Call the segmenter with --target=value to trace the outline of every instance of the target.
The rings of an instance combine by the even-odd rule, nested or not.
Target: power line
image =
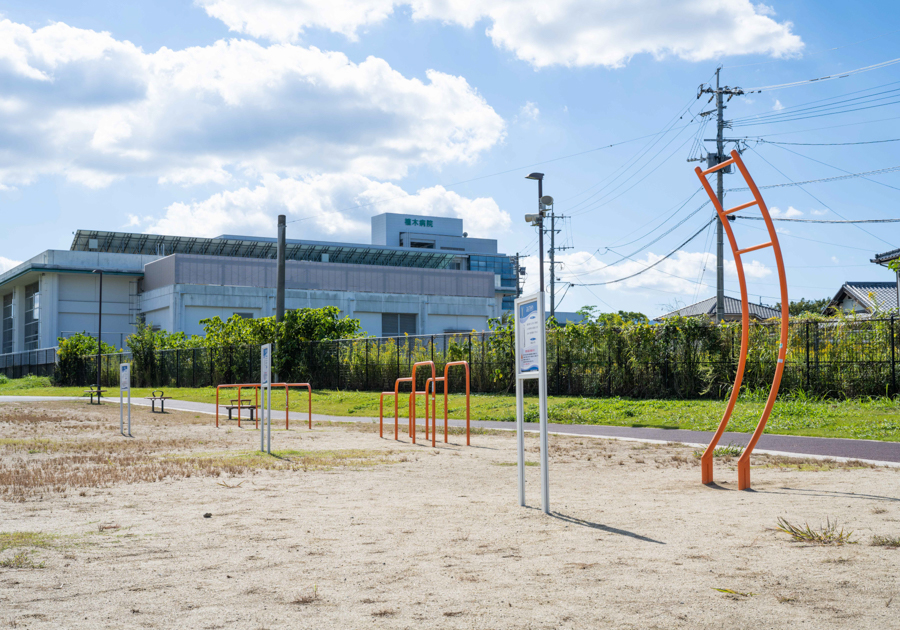
[[[855,224],[878,223],[900,223],[900,219],[877,219],[855,220],[824,220],[804,219],[782,218],[774,218],[773,216],[772,221],[779,221],[805,223],[832,224]],[[762,217],[735,215],[737,219],[752,220],[766,220]]]
[[[806,237],[803,237],[788,233],[780,233],[778,237],[784,237],[807,241],[816,243],[860,251],[871,252],[871,248],[862,248],[848,245],[841,243],[830,242]],[[768,230],[764,228],[757,228],[749,225],[745,225],[745,228],[768,232]]]
[[[827,209],[834,213],[842,219],[847,220],[844,216],[839,213],[819,199],[814,195],[801,186],[801,190]],[[751,147],[750,149],[771,167],[784,177],[790,181],[794,181],[782,171],[776,167],[757,151]],[[870,232],[856,225],[855,226],[856,228],[864,233],[893,247],[893,244]]]
[[[870,175],[884,174],[894,172],[900,170],[900,166],[894,166],[881,169],[856,173],[851,173],[846,175],[795,182],[790,182],[758,186],[759,189],[767,189],[794,186],[801,186],[813,183],[821,183],[842,180]],[[750,191],[749,187],[728,188],[725,192],[733,192]]]
[[[755,87],[744,90],[745,93],[759,93],[765,91],[771,91],[815,83],[844,78],[858,74],[891,66],[900,63],[900,58],[890,60],[886,61],[845,72],[804,80],[781,84]]]
[[[778,145],[805,146],[838,146],[861,145],[883,143],[900,142],[900,139],[890,139],[867,141],[836,143],[803,143],[787,142],[769,141],[760,137],[759,141],[769,144]]]
[[[675,249],[670,252],[644,269],[640,271],[625,277],[609,281],[597,283],[592,283],[578,284],[575,286],[599,286],[617,283],[624,281],[642,274],[655,267],[672,256],[698,236],[707,228],[708,223],[703,225],[700,229]],[[602,268],[606,269],[607,267]]]
[[[764,117],[792,115],[803,111],[838,105],[844,103],[852,101],[871,98],[871,97],[896,91],[897,90],[887,90],[883,92],[857,97],[853,99],[846,99],[844,97],[871,91],[898,84],[900,81],[892,81],[886,83],[829,97],[817,99],[794,105],[790,105],[774,112],[768,110],[760,114],[738,117],[735,121],[743,122],[750,119]],[[826,103],[815,107],[805,107],[817,103]],[[835,101],[835,99],[844,99],[843,101],[837,101],[833,103],[827,103],[827,101]]]
[[[762,143],[770,144],[774,144],[776,147],[798,156],[799,156],[840,171],[844,173],[849,173],[851,172],[816,159],[775,143],[770,143],[764,140],[761,140]],[[864,177],[863,178],[867,181],[886,187],[896,190],[900,190],[900,188],[881,182]]]

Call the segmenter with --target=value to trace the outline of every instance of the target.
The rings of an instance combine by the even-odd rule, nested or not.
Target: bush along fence
[[[677,319],[655,325],[643,324],[613,325],[593,324],[552,328],[547,333],[548,386],[551,394],[594,397],[675,398],[725,398],[734,379],[740,345],[740,323],[717,325],[690,319]],[[465,360],[470,363],[472,392],[501,393],[513,391],[514,352],[512,324],[504,324],[482,333],[293,342],[282,380],[311,383],[318,389],[381,391],[392,389],[396,378],[409,375],[413,362],[432,359],[441,372],[448,361]],[[899,394],[897,364],[900,359],[900,318],[871,320],[804,320],[791,322],[782,393],[799,392],[834,398]],[[135,386],[162,387],[203,387],[226,383],[258,382],[259,378],[259,345],[150,350],[135,358],[132,372]],[[778,339],[778,325],[766,322],[751,325],[749,350],[744,380],[746,388],[768,388],[774,373]],[[96,357],[83,357],[76,370],[70,369],[64,382],[85,385],[96,382]],[[118,363],[132,360],[132,353],[103,354],[101,368],[103,385],[116,386]],[[463,389],[462,372],[451,375],[451,392]],[[418,386],[424,390],[426,376]]]

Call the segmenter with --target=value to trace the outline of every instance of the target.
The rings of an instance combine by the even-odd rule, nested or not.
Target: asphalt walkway
[[[809,456],[818,458],[849,459],[875,463],[900,464],[900,443],[879,441],[763,434],[754,452],[798,456]],[[700,446],[708,444],[713,432],[672,429],[594,425],[561,424],[549,423],[549,431],[555,434],[642,441],[647,442],[676,442]],[[215,415],[215,404],[173,400],[167,400],[166,409],[186,411]],[[0,402],[38,402],[52,400],[79,400],[87,403],[87,399],[78,397],[46,397],[0,396]],[[352,422],[378,422],[378,418],[362,417],[332,416],[313,413],[313,421]],[[494,421],[471,421],[472,428],[514,430],[514,423]],[[744,446],[749,442],[750,434],[725,432],[720,445],[734,444]],[[308,413],[291,411],[289,415],[291,424],[296,426],[307,421]],[[272,410],[273,427],[284,417],[284,411]],[[132,398],[132,405],[150,406],[150,402],[141,398]],[[465,427],[465,420],[450,420],[449,425],[455,427]],[[538,423],[526,423],[526,431],[538,432]],[[220,409],[220,424],[228,422],[225,409]],[[117,398],[103,398],[104,403],[119,403]],[[385,432],[394,419],[385,417]],[[419,419],[418,424],[425,424]],[[442,422],[439,416],[438,425]]]

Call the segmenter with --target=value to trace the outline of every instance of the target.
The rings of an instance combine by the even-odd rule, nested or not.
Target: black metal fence
[[[56,348],[48,348],[46,349],[36,350],[0,355],[0,373],[9,378],[20,378],[28,375],[45,376],[53,376],[56,362]]]
[[[547,332],[548,389],[551,394],[594,397],[683,398],[725,397],[734,379],[742,334],[739,325],[701,326],[694,324],[626,327],[622,329],[601,326],[571,327]],[[392,391],[396,378],[409,376],[415,361],[434,360],[440,377],[447,361],[468,360],[471,369],[471,392],[493,393],[511,391],[513,385],[514,349],[511,329],[493,332],[312,342],[303,345],[293,373],[280,375],[281,380],[312,383],[315,388],[370,391]],[[802,391],[831,398],[899,394],[897,376],[899,318],[857,321],[792,322],[781,392]],[[201,387],[227,383],[259,382],[259,346],[161,350],[133,360],[133,377],[135,386],[170,387]],[[768,388],[774,374],[778,350],[779,328],[775,323],[752,324],[744,385],[754,389]],[[132,360],[130,352],[103,356],[101,368],[103,385],[115,386],[118,363]],[[88,356],[80,367],[76,384],[96,383],[96,359]],[[464,389],[463,369],[451,371],[451,392]],[[430,372],[418,371],[417,386],[423,390]]]

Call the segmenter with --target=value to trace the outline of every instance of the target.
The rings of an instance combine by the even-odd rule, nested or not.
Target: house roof
[[[686,317],[693,317],[705,315],[715,316],[716,306],[716,296],[707,299],[671,312],[661,316],[660,319],[677,316]],[[781,313],[779,309],[757,304],[749,303],[749,310],[750,316],[760,319],[766,319],[774,317],[780,317]],[[741,316],[741,301],[725,295],[724,300],[724,315]]]
[[[884,312],[897,311],[897,284],[893,282],[851,281],[844,283],[826,307],[826,312],[832,309],[839,308],[844,299],[848,297],[860,304],[869,313],[879,310]]]
[[[875,258],[871,259],[870,262],[881,265],[885,265],[887,263],[896,259],[900,258],[900,249],[896,249],[880,254],[875,254]]]

